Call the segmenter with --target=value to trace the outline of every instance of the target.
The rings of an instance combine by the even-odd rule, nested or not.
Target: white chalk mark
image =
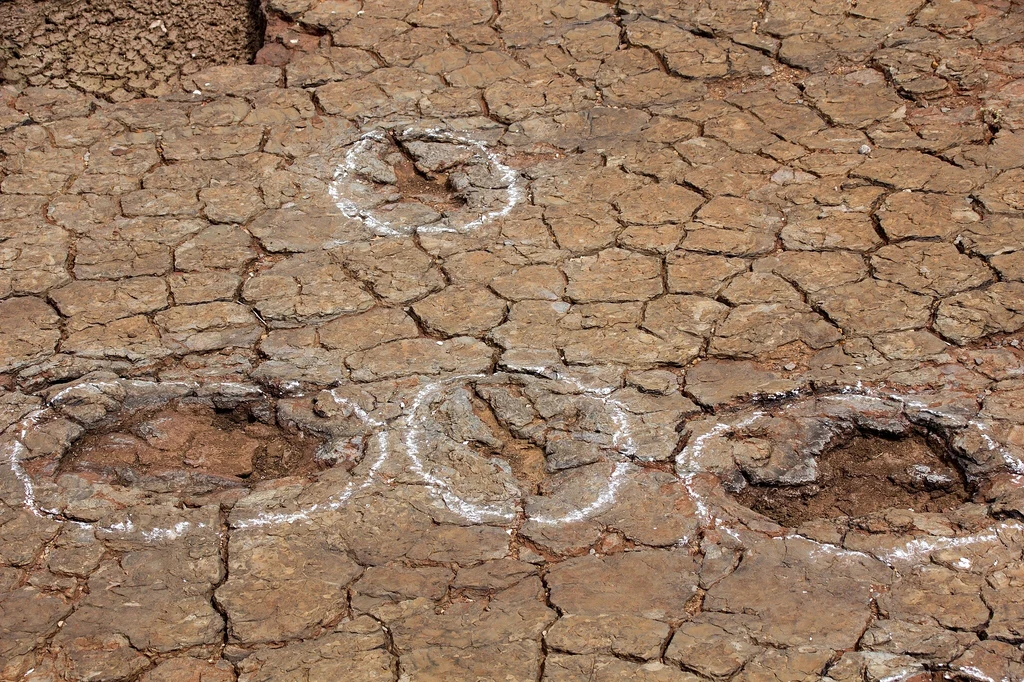
[[[376,143],[384,143],[387,137],[382,129],[376,129],[366,132],[352,146],[335,172],[333,180],[328,187],[329,194],[342,214],[351,219],[359,220],[375,235],[385,237],[396,237],[418,232],[449,232],[466,233],[471,232],[494,220],[507,216],[526,197],[520,174],[514,169],[503,163],[499,155],[482,142],[438,128],[422,131],[404,130],[403,135],[414,133],[421,138],[476,148],[500,175],[505,187],[506,199],[499,209],[483,213],[461,226],[452,225],[451,216],[444,216],[431,224],[409,227],[397,227],[389,221],[380,218],[372,208],[362,208],[346,189],[346,185],[356,181],[370,189],[370,184],[354,179],[358,174],[358,159]],[[331,245],[338,246],[347,242],[335,241]]]
[[[589,388],[574,377],[563,377],[556,369],[553,373],[556,378],[566,381],[583,393],[596,399],[607,407],[611,407],[611,416],[616,425],[616,429],[612,436],[612,444],[616,446],[619,453],[629,457],[638,457],[637,447],[628,423],[625,405],[621,402],[607,396],[615,390],[611,388]]]
[[[1024,530],[1024,524],[1004,522],[991,529],[981,533],[966,536],[954,537],[934,537],[920,538],[910,541],[901,547],[878,553],[875,556],[889,564],[914,561],[938,551],[968,547],[973,545],[998,541],[999,537],[996,531],[1003,530]]]
[[[417,393],[404,421],[406,429],[405,450],[412,464],[412,470],[434,491],[449,510],[474,523],[479,523],[487,519],[508,521],[514,519],[515,513],[493,505],[482,505],[465,500],[453,490],[450,484],[427,471],[420,456],[420,447],[422,424],[419,413],[430,398],[437,394],[444,385],[472,380],[484,376],[478,375],[461,375],[427,385]],[[621,454],[632,457],[636,454],[636,444],[629,426],[625,408],[621,402],[609,397],[614,388],[589,388],[573,377],[560,376],[555,372],[556,378],[568,383],[585,395],[592,397],[608,407],[616,429],[612,436],[612,442]],[[581,521],[591,517],[613,504],[630,467],[626,462],[618,462],[607,481],[591,503],[582,508],[572,510],[560,516],[530,516],[529,520],[546,525],[556,525]]]
[[[149,542],[161,540],[172,541],[184,535],[194,524],[186,521],[182,521],[169,528],[156,528],[142,532],[142,537]],[[194,525],[197,529],[205,528],[206,524],[200,522]],[[134,527],[129,519],[127,526]]]
[[[59,391],[48,399],[49,405],[59,405],[67,395],[74,391],[81,390],[92,393],[102,394],[104,388],[115,388],[119,386],[119,382],[105,381],[99,382],[85,382],[69,386]]]
[[[36,410],[28,415],[19,423],[20,431],[8,449],[8,459],[11,470],[17,479],[21,482],[24,491],[23,495],[24,503],[33,515],[40,517],[48,516],[38,506],[35,495],[35,486],[31,477],[23,467],[21,461],[21,454],[26,451],[24,441],[27,437],[29,425],[36,425],[44,410]]]
[[[106,530],[112,532],[129,533],[133,531],[135,527],[133,522],[129,517],[123,521],[117,522],[107,527]]]
[[[482,523],[488,520],[512,521],[516,514],[494,505],[486,505],[469,502],[456,493],[448,482],[437,477],[424,466],[420,451],[421,434],[423,429],[420,411],[430,398],[436,395],[444,385],[455,382],[470,380],[484,376],[479,374],[459,375],[442,381],[430,383],[417,392],[412,403],[403,420],[405,430],[404,451],[411,464],[411,468],[448,509],[472,523]]]
[[[286,525],[303,521],[307,521],[311,520],[311,515],[317,511],[318,505],[312,505],[310,507],[289,513],[261,513],[252,518],[232,523],[231,527],[237,529],[244,529],[258,527],[264,527],[280,525]]]
[[[707,432],[695,438],[692,443],[688,443],[676,457],[676,470],[691,474],[705,472],[704,468],[700,466],[699,458],[703,453],[708,442],[712,439],[749,426],[765,415],[763,411],[755,411],[752,415],[734,424],[719,422]]]
[[[395,426],[373,417],[354,401],[330,391],[336,401],[347,406],[373,435],[378,448],[373,461],[360,481],[352,480],[326,500],[292,512],[265,512],[235,523],[235,528],[250,528],[309,521],[314,514],[340,509],[357,493],[376,482],[380,470],[393,453],[390,435],[395,427],[404,431],[401,441],[410,465],[408,470],[417,475],[445,507],[472,523],[513,520],[520,509],[512,510],[500,505],[472,502],[457,493],[450,482],[430,471],[422,456],[424,411],[447,386],[484,377],[480,374],[458,375],[426,384],[415,395]],[[126,534],[137,530],[131,518],[106,526],[67,519],[60,511],[43,508],[37,500],[35,484],[22,464],[28,433],[76,390],[97,393],[123,385],[137,388],[157,382],[123,381],[85,382],[66,387],[49,398],[49,407],[33,411],[17,423],[7,453],[9,467],[23,488],[24,506],[34,515],[107,532]],[[738,539],[739,535],[713,512],[707,499],[693,486],[695,475],[707,471],[700,461],[710,441],[751,425],[767,413],[759,410],[734,423],[719,422],[688,444],[676,458],[676,472],[694,502],[702,527],[716,526]],[[872,555],[890,565],[919,561],[938,550],[958,548],[998,540],[997,531],[1007,529],[1024,530],[1024,525],[1005,522],[990,530],[970,536],[916,538],[899,547]],[[620,454],[629,459],[641,459],[629,423],[628,410],[623,403],[611,397],[614,387],[589,388],[576,378],[563,376],[556,370],[541,366],[536,372],[569,384],[582,394],[602,402],[616,427],[610,440]],[[631,468],[629,461],[619,461],[590,503],[557,516],[530,516],[533,522],[552,526],[589,519],[612,505]],[[974,419],[967,424],[978,431],[988,449],[999,451],[1008,469],[1024,484],[1024,463],[988,434],[989,425]],[[895,401],[919,411],[931,411],[928,404],[910,396],[884,395],[858,385],[842,388],[840,397],[855,395]],[[185,520],[167,528],[153,528],[141,532],[145,541],[174,540],[194,526]],[[233,382],[205,385],[250,394],[261,393],[259,387]],[[867,555],[832,544],[804,538],[831,553]],[[197,383],[172,382],[197,391],[202,387]]]
[[[563,376],[555,369],[552,374],[557,379],[564,380],[581,392],[594,398],[610,409],[612,418],[616,425],[616,429],[612,436],[612,444],[617,446],[619,453],[631,458],[637,457],[637,447],[629,425],[625,407],[620,401],[610,398],[609,394],[613,392],[614,388],[588,388],[576,378]],[[612,472],[604,487],[592,502],[585,507],[567,513],[560,517],[546,516],[531,516],[530,520],[545,525],[557,525],[583,521],[608,508],[616,501],[618,492],[629,469],[627,462],[618,462]],[[547,372],[547,368],[542,368],[542,374]]]
[[[543,525],[558,525],[583,521],[608,508],[615,502],[618,491],[622,484],[630,467],[627,462],[618,462],[608,480],[604,488],[594,500],[585,507],[567,513],[560,517],[538,516],[531,516],[530,520]]]
[[[1019,475],[1024,475],[1024,461],[1016,457],[1004,446],[995,441],[988,433],[988,427],[983,423],[977,420],[973,420],[967,423],[978,430],[979,434],[985,443],[988,450],[993,451],[997,450],[1009,470],[1013,473]]]
[[[401,236],[400,232],[394,230],[388,222],[378,220],[372,212],[361,209],[355,201],[341,194],[341,184],[356,172],[356,166],[359,155],[365,153],[374,142],[383,142],[385,138],[384,131],[377,129],[365,133],[350,149],[342,163],[335,172],[334,181],[328,186],[328,190],[337,207],[346,217],[359,220],[377,236]],[[338,242],[339,245],[345,242]]]
[[[1012,682],[1009,678],[1005,677],[998,681],[996,679],[989,676],[979,669],[972,666],[956,666],[956,671],[980,682]]]
[[[698,517],[701,521],[704,528],[711,524],[716,520],[707,504],[705,503],[704,496],[695,490],[693,486],[693,481],[695,474],[690,473],[683,476],[682,481],[695,506]]]
[[[36,425],[47,410],[37,410],[24,418],[19,424],[20,430],[8,447],[8,460],[10,468],[23,487],[24,506],[36,517],[49,519],[62,523],[69,522],[80,528],[91,528],[98,531],[121,533],[130,533],[136,528],[130,518],[107,526],[67,519],[59,510],[49,509],[41,506],[36,498],[34,481],[21,464],[21,454],[27,450],[24,444],[30,426]],[[169,528],[155,528],[141,533],[146,541],[172,540],[181,536],[193,525],[189,522],[182,521]],[[195,527],[202,528],[206,524],[198,523]]]
[[[713,514],[704,495],[695,489],[693,481],[696,474],[706,472],[699,464],[699,460],[709,440],[751,425],[765,414],[756,410],[751,416],[734,424],[718,423],[706,433],[699,436],[681,450],[675,461],[675,469],[692,501],[702,528],[707,528],[713,526],[722,527],[723,531],[739,540],[739,536],[718,517]],[[676,544],[685,545],[689,538],[683,537]]]
[[[904,682],[921,675],[925,670],[923,667],[916,665],[913,668],[905,667],[901,670],[878,680],[878,682]]]
[[[507,196],[506,201],[500,209],[486,213],[460,228],[448,228],[440,229],[427,226],[426,231],[446,231],[469,232],[482,226],[493,220],[507,216],[517,204],[525,198],[525,192],[520,182],[521,175],[512,168],[502,163],[500,157],[494,152],[488,149],[484,143],[461,136],[455,136],[448,132],[437,128],[423,132],[428,138],[443,141],[452,141],[475,146],[486,156],[488,160],[502,175],[502,181],[507,184]],[[407,128],[406,133],[412,132]]]
[[[694,475],[707,471],[701,464],[700,459],[710,441],[747,426],[764,416],[764,412],[756,411],[749,417],[734,424],[720,422],[696,438],[683,449],[676,458],[676,470],[696,506],[697,514],[705,527],[713,524],[727,529],[722,519],[713,514],[704,497],[693,486]],[[980,534],[955,538],[934,537],[914,539],[902,547],[870,555],[892,566],[898,562],[918,561],[935,551],[968,546],[997,539],[993,532],[985,532]],[[939,417],[945,416],[926,403],[913,397],[889,393],[883,395],[873,389],[864,387],[859,383],[854,386],[843,387],[835,398],[848,399],[863,397],[894,400],[904,406]],[[977,429],[989,450],[998,450],[1009,470],[1019,476],[1014,481],[1024,486],[1024,463],[987,434],[987,425],[977,420],[973,420],[967,423]],[[837,545],[804,538],[830,551],[840,553],[863,554]],[[1018,526],[1004,523],[998,529]],[[787,405],[784,410],[792,410],[796,405]],[[796,534],[788,537],[804,537]]]

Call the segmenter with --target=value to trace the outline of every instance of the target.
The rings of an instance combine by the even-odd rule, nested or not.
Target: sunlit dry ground
[[[1024,354],[1024,13],[1019,5],[948,0],[694,2],[271,0],[257,65],[220,66],[116,86],[47,72],[34,61],[9,61],[0,96],[0,447],[0,680],[195,682],[433,680],[702,682],[1024,680]]]

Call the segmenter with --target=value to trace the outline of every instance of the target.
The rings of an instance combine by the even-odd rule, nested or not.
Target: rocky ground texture
[[[142,95],[159,96],[180,90],[181,80],[208,66],[250,61],[260,43],[262,23],[257,1],[241,0],[0,0],[0,84],[47,85],[95,93],[109,100],[121,101]]]
[[[271,0],[257,63],[180,70],[117,90],[90,86],[74,72],[0,86],[0,680],[185,682],[482,680],[564,682],[1018,681],[1024,679],[1024,141],[1024,7],[1000,0],[694,1]]]

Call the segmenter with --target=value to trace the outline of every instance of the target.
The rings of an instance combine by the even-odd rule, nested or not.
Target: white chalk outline
[[[404,418],[406,430],[405,451],[413,464],[413,469],[446,506],[451,511],[474,523],[482,523],[487,516],[497,520],[512,521],[518,513],[503,512],[489,505],[479,505],[466,500],[453,491],[449,484],[426,471],[419,456],[419,435],[423,427],[418,415],[427,397],[436,393],[443,385],[459,382],[465,383],[473,379],[484,378],[487,374],[456,375],[441,382],[429,384],[418,392],[411,409]],[[623,404],[608,396],[615,388],[588,388],[576,378],[561,375],[558,371],[553,371],[554,380],[566,382],[585,395],[592,397],[611,409],[612,418],[617,427],[612,436],[612,445],[617,445],[619,454],[632,458],[636,453],[636,447]],[[603,489],[587,507],[568,512],[561,516],[525,516],[528,520],[544,525],[558,525],[585,520],[602,511],[612,504],[629,468],[628,462],[618,462]],[[419,423],[413,424],[415,418]]]
[[[980,682],[1015,682],[1008,677],[1003,677],[999,680],[988,676],[981,670],[973,666],[956,666],[954,670]]]
[[[61,523],[67,523],[80,528],[90,528],[97,531],[115,533],[129,533],[135,530],[135,525],[130,517],[107,526],[96,523],[83,522],[68,518],[60,511],[40,506],[35,495],[35,483],[22,465],[20,455],[26,448],[23,442],[27,436],[29,427],[36,425],[48,409],[34,410],[17,423],[21,430],[8,448],[8,463],[15,477],[22,483],[24,491],[23,505],[36,517],[49,519]],[[181,521],[168,528],[155,528],[141,532],[143,539],[149,542],[161,540],[175,540],[194,526],[199,530],[207,525],[201,522],[194,524],[188,521]]]
[[[420,477],[434,497],[450,511],[473,523],[485,523],[487,519],[502,521],[511,521],[516,517],[516,512],[508,512],[492,505],[482,505],[467,501],[455,492],[450,484],[429,472],[420,456],[423,428],[420,412],[424,405],[446,385],[456,382],[464,382],[485,376],[480,373],[470,375],[458,375],[442,381],[429,383],[417,392],[402,421],[405,429],[404,444],[404,451],[411,464],[411,470]]]
[[[618,452],[629,459],[639,459],[636,444],[629,423],[624,403],[609,397],[615,388],[589,388],[576,378],[564,376],[556,369],[551,369],[551,373],[555,380],[564,380],[582,393],[596,399],[610,409],[610,413],[617,427],[612,436],[612,444],[618,447]],[[589,505],[583,508],[569,512],[560,517],[556,516],[528,516],[529,520],[538,524],[551,526],[584,521],[605,510],[615,502],[619,490],[631,467],[628,461],[619,461],[615,466],[604,488]],[[541,374],[548,372],[548,368],[541,368]]]
[[[979,433],[989,451],[998,450],[1001,457],[1009,470],[1019,476],[1024,476],[1024,461],[1012,455],[1007,448],[994,440],[988,433],[988,427],[982,422],[976,419],[968,421],[968,426],[973,427],[978,430]]]
[[[461,227],[453,227],[447,224],[448,216],[442,217],[441,224],[436,223],[399,229],[386,220],[379,219],[372,210],[362,209],[355,201],[343,195],[342,184],[357,174],[356,169],[358,155],[364,153],[373,143],[385,141],[385,130],[377,127],[362,134],[347,152],[343,161],[337,168],[332,181],[328,186],[328,192],[342,214],[351,219],[359,220],[377,236],[386,237],[397,237],[429,232],[468,233],[494,220],[507,216],[517,204],[525,198],[525,191],[522,186],[520,173],[502,162],[499,155],[489,149],[486,143],[440,128],[420,130],[411,127],[403,130],[402,135],[415,134],[432,141],[446,142],[477,148],[502,175],[502,180],[507,183],[505,204],[499,209],[484,213]]]
[[[130,517],[107,526],[67,518],[62,511],[41,507],[35,494],[35,483],[22,465],[20,455],[27,449],[24,444],[30,427],[35,425],[70,393],[78,389],[102,394],[104,388],[115,388],[123,385],[182,386],[195,391],[204,386],[196,382],[159,382],[120,379],[108,381],[82,382],[65,387],[47,400],[48,407],[33,410],[20,420],[0,433],[0,437],[6,436],[16,427],[18,432],[7,449],[8,464],[13,474],[23,485],[23,504],[34,516],[72,525],[81,528],[90,528],[97,531],[115,533],[130,533],[137,528]],[[150,542],[176,539],[193,527],[198,529],[205,528],[206,524],[183,521],[166,528],[157,527],[142,531],[143,539]],[[263,393],[262,389],[257,386],[233,382],[211,382],[207,387],[220,387],[242,388],[245,392]]]
[[[464,384],[488,376],[484,374],[463,374],[429,382],[418,390],[409,408],[401,417],[403,451],[410,464],[408,471],[415,473],[434,497],[450,511],[471,523],[512,522],[522,509],[520,500],[514,512],[492,505],[483,505],[467,500],[453,489],[451,484],[428,471],[420,451],[423,427],[422,409],[447,386],[458,383]],[[374,418],[354,401],[338,395],[338,387],[329,391],[336,401],[349,407],[354,415],[369,427],[377,440],[379,451],[362,481],[348,481],[343,489],[323,502],[289,512],[264,512],[233,522],[231,527],[240,529],[308,521],[316,513],[340,509],[355,493],[366,489],[376,481],[379,471],[392,455],[389,424]],[[49,407],[34,411],[19,422],[20,431],[8,448],[9,467],[24,487],[24,504],[35,515],[111,532],[129,532],[136,529],[130,519],[107,527],[66,519],[59,510],[41,509],[35,495],[35,484],[22,465],[20,456],[25,450],[24,440],[32,427],[75,389],[96,392],[122,385],[124,381],[83,382],[66,387],[49,399]],[[618,452],[627,457],[635,456],[636,448],[624,404],[608,396],[615,388],[589,388],[575,378],[561,376],[555,371],[556,381],[565,381],[582,393],[596,399],[609,408],[611,416],[617,427],[612,436],[612,443],[618,447]],[[556,525],[584,520],[610,506],[629,469],[628,462],[618,462],[603,489],[587,507],[573,510],[559,517],[530,517],[533,521],[546,525]],[[156,528],[144,533],[148,540],[181,535],[182,529],[175,527],[166,529]],[[262,392],[258,387],[233,383],[231,387]],[[157,386],[162,382],[135,382]],[[196,390],[198,384],[183,384]]]
[[[705,473],[704,468],[694,468],[693,464],[699,464],[695,461],[703,453],[705,445],[709,440],[753,424],[766,414],[758,410],[753,415],[735,424],[728,424],[720,422],[705,433],[695,438],[692,443],[688,443],[677,455],[674,461],[674,470],[681,480],[695,507],[697,515],[701,522],[701,529],[719,525],[722,520],[713,514],[705,498],[693,486],[693,480],[697,473]],[[690,537],[683,537],[677,541],[676,545],[684,545],[688,543]],[[723,524],[723,530],[728,533],[735,530]],[[688,465],[683,469],[684,464]]]
[[[712,514],[705,497],[693,488],[692,481],[696,474],[706,472],[703,468],[693,467],[709,440],[725,436],[736,430],[749,426],[766,414],[756,409],[750,416],[735,423],[719,422],[684,448],[676,457],[676,470],[696,507],[698,516],[706,526],[720,527],[724,532],[735,531],[723,519]],[[1013,522],[1000,522],[979,533],[949,538],[932,536],[910,540],[902,547],[867,555],[877,559],[894,569],[900,562],[910,563],[930,556],[931,552],[999,540],[994,530],[1015,529],[1024,530],[1024,524]],[[812,400],[824,397],[839,399],[846,397],[864,397],[893,400],[901,404],[905,413],[907,407],[939,416],[929,405],[911,396],[882,391],[864,386],[859,382],[854,386],[841,386],[835,394],[824,393],[807,397]],[[980,432],[989,451],[998,449],[1007,469],[1016,474],[1014,482],[1024,487],[1024,464],[1005,447],[987,435],[984,423],[976,419],[967,421],[967,426],[973,426]],[[838,545],[791,533],[785,537],[802,538],[832,553],[865,556],[865,552],[850,550]],[[796,402],[785,405],[784,410],[790,410],[797,406]],[[754,396],[750,401],[756,405],[763,396]],[[676,544],[686,544],[688,538],[683,537]],[[795,399],[801,392],[797,390],[790,392]],[[680,471],[684,463],[690,465]]]
[[[565,382],[584,395],[597,399],[608,408],[617,428],[611,439],[626,460],[617,462],[605,484],[590,504],[558,516],[529,516],[518,501],[515,512],[469,501],[455,491],[451,484],[428,471],[421,456],[423,421],[421,412],[445,387],[459,383],[466,384],[491,375],[481,374],[456,375],[426,383],[416,393],[410,408],[398,420],[403,433],[403,451],[411,466],[404,470],[414,473],[441,505],[470,523],[511,522],[521,511],[527,520],[543,525],[560,525],[587,520],[612,505],[633,464],[629,460],[640,461],[624,403],[609,396],[616,388],[590,388],[574,377],[562,375],[557,369],[542,368],[553,380]],[[35,483],[20,462],[29,431],[71,392],[77,389],[96,392],[122,385],[184,386],[194,390],[224,386],[258,394],[263,392],[258,386],[234,382],[215,382],[203,385],[196,382],[157,382],[122,379],[110,381],[83,382],[66,387],[49,398],[47,407],[30,411],[1,435],[17,432],[7,450],[8,466],[24,488],[24,504],[33,515],[113,533],[127,533],[136,529],[131,517],[108,526],[67,519],[60,511],[41,507],[35,496]],[[376,481],[383,465],[393,454],[391,443],[392,426],[371,416],[353,400],[338,395],[339,386],[329,391],[336,401],[349,407],[354,415],[367,426],[378,443],[378,453],[361,481],[349,480],[343,488],[323,502],[290,512],[264,512],[231,523],[233,528],[242,529],[308,521],[315,513],[337,510]],[[706,499],[692,485],[694,476],[705,472],[698,459],[709,441],[748,426],[767,415],[759,409],[735,423],[719,422],[688,445],[675,457],[676,472],[695,505],[697,515],[704,528],[715,526],[734,536],[736,531],[713,513]],[[1024,524],[1003,522],[977,534],[955,537],[920,537],[887,551],[870,554],[888,565],[917,561],[933,552],[997,540],[996,531],[1010,528],[1024,530]],[[858,385],[824,397],[868,397],[892,400],[916,410],[928,410],[928,405],[913,397],[879,391]],[[988,450],[998,449],[1008,470],[1016,474],[1014,480],[1024,486],[1023,462],[987,434],[984,422],[973,418],[965,423],[980,432]],[[144,540],[174,539],[191,528],[191,522],[181,522],[169,528],[154,528],[142,532]],[[792,534],[820,546],[826,552],[864,556],[862,552]]]

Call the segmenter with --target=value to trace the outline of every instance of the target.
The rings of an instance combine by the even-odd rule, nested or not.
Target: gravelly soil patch
[[[900,439],[890,439],[874,435],[859,435],[818,458],[818,480],[811,484],[784,487],[755,485],[748,487],[736,496],[746,505],[786,526],[795,527],[805,522],[844,516],[860,517],[887,509],[898,508],[918,512],[941,512],[963,503],[970,497],[961,472],[946,454],[920,434]]]
[[[322,468],[315,457],[323,441],[295,429],[285,430],[274,423],[273,415],[247,405],[228,410],[217,410],[205,404],[170,404],[159,409],[141,411],[111,426],[88,433],[76,442],[61,457],[35,465],[39,473],[81,473],[116,483],[145,483],[153,478],[179,478],[182,473],[196,475],[209,485],[230,487],[256,483],[277,478],[310,474]]]
[[[208,66],[251,62],[262,41],[262,16],[254,0],[185,0],[146,2],[135,0],[10,0],[0,3],[0,83],[69,87],[122,100],[145,94],[155,96],[178,90],[181,79]]]

